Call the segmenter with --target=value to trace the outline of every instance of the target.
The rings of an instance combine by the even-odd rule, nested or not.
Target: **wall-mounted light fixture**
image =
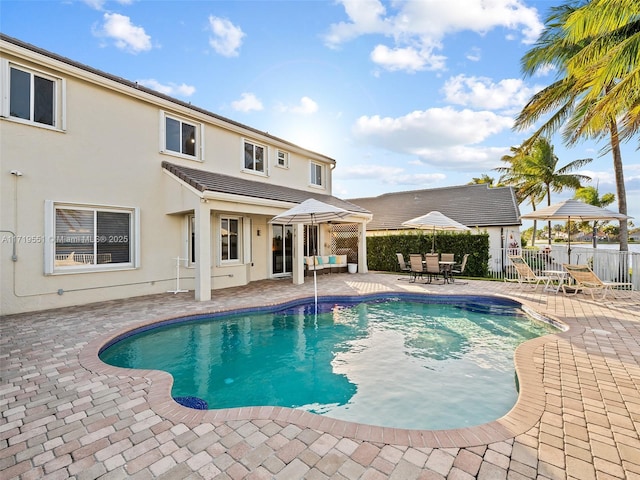
[[[18,176],[23,176],[23,173],[17,170],[12,170],[11,169],[10,174],[16,176],[20,177]]]
[[[259,229],[257,229],[256,234],[258,237],[261,236],[261,230]]]

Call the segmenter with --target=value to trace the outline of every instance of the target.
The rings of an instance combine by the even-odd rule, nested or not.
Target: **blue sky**
[[[101,70],[142,84],[336,159],[333,194],[342,198],[374,196],[389,192],[465,184],[483,174],[499,177],[492,169],[503,164],[499,158],[524,139],[528,133],[512,131],[513,119],[531,95],[554,80],[555,71],[525,79],[520,72],[520,60],[538,36],[549,8],[560,1],[492,0],[424,0],[250,1],[72,0],[20,1],[0,0],[0,30],[4,33]],[[579,158],[594,158],[593,162],[579,172],[591,177],[601,193],[616,193],[611,155],[598,155],[604,143],[585,142],[567,150],[558,137],[551,140],[562,165]],[[623,146],[628,209],[636,225],[640,225],[640,163],[635,141]],[[573,193],[552,194],[552,203],[571,197]],[[522,214],[531,209],[526,205],[521,206]]]

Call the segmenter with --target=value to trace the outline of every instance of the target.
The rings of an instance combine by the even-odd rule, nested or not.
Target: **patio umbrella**
[[[341,208],[310,198],[271,219],[269,223],[298,224],[309,224],[313,225],[341,219],[348,216],[352,213]],[[317,284],[316,271],[314,267],[313,273],[314,279],[314,290],[315,308],[317,314]],[[313,253],[314,257],[318,253],[314,251]]]
[[[626,220],[632,217],[606,209],[592,205],[574,199],[570,199],[520,216],[521,219],[556,220],[566,220],[568,227],[568,255],[569,263],[571,263],[571,236],[570,231],[571,221],[619,220],[621,221]]]
[[[421,229],[429,229],[433,230],[432,245],[432,254],[435,250],[435,234],[436,230],[441,231],[468,231],[472,229],[446,216],[438,211],[432,211],[427,214],[404,222],[401,224],[404,226]]]

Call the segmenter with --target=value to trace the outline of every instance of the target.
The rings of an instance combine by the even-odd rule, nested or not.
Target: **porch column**
[[[367,273],[368,271],[367,261],[366,254],[367,250],[366,243],[366,222],[362,222],[358,224],[358,273]]]
[[[205,199],[200,201],[199,207],[195,211],[195,227],[196,235],[195,250],[196,254],[195,283],[195,299],[198,301],[206,301],[211,300],[211,221],[211,211]]]
[[[294,224],[294,236],[292,276],[293,284],[299,285],[304,283],[304,267],[303,263],[304,253],[304,225],[300,224]]]

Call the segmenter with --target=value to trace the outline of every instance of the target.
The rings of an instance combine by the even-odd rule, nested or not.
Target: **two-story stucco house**
[[[194,292],[196,300],[208,301],[215,289],[244,285],[257,280],[290,276],[295,284],[304,282],[303,256],[312,251],[327,256],[340,248],[339,240],[350,234],[356,239],[359,271],[366,272],[366,224],[372,217],[367,210],[332,196],[332,174],[336,161],[258,130],[14,39],[0,34],[0,252],[0,313],[7,314],[51,308],[187,289]],[[339,225],[324,224],[317,226],[271,223],[274,216],[311,197],[353,212]]]

